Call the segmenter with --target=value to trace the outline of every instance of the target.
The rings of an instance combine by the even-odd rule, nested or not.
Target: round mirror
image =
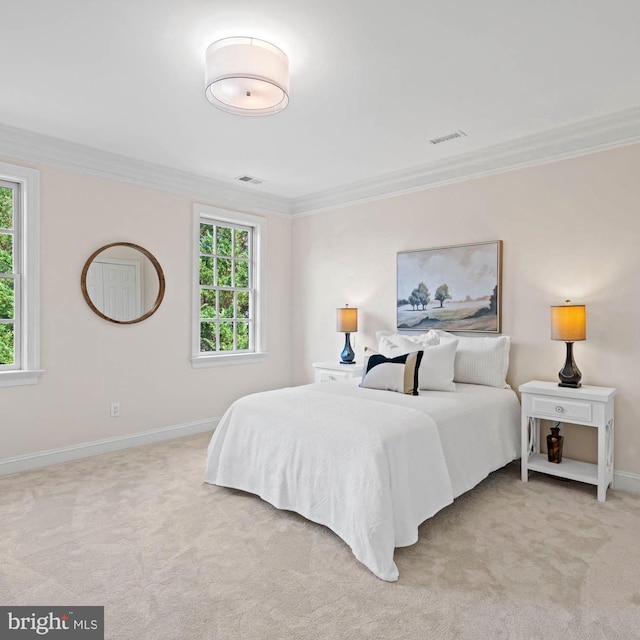
[[[158,261],[150,252],[138,245],[126,242],[117,242],[103,246],[92,254],[85,263],[81,278],[82,292],[89,307],[98,315],[108,321],[121,324],[131,324],[139,322],[149,317],[157,310],[164,296],[165,288],[164,274]]]

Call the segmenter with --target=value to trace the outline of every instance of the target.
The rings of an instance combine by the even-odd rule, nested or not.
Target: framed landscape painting
[[[423,331],[431,329],[440,329],[448,331],[480,332],[500,333],[501,328],[501,275],[502,241],[480,243],[420,250],[397,252],[397,329]]]

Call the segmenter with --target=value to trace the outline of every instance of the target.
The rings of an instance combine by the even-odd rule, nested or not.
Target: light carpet
[[[0,478],[0,605],[105,605],[106,639],[201,640],[351,639],[632,640],[640,637],[640,496],[611,490],[605,503],[596,502],[594,487],[533,474],[529,483],[521,483],[517,463],[500,470],[421,526],[419,542],[394,554],[401,577],[396,584],[378,580],[354,558],[347,546],[329,530],[292,513],[277,510],[254,496],[202,483],[208,435],[197,435]]]

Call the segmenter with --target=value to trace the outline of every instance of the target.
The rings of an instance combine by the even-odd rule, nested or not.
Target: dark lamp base
[[[341,354],[341,364],[355,364],[355,354],[351,346],[350,341],[350,333],[345,333],[345,345],[343,350]]]
[[[566,360],[563,368],[559,373],[560,382],[558,386],[562,387],[577,388],[581,386],[581,382],[582,375],[573,358],[573,342],[567,342],[566,345],[567,350],[566,355]]]

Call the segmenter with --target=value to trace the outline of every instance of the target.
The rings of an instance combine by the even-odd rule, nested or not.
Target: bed
[[[394,548],[417,543],[419,525],[483,480],[488,474],[519,457],[520,409],[516,395],[510,388],[455,382],[454,391],[421,390],[417,396],[359,387],[359,379],[339,382],[319,383],[253,394],[237,400],[222,417],[208,448],[205,482],[256,494],[277,508],[294,511],[312,521],[330,528],[350,546],[356,558],[381,580],[397,581],[399,572],[393,560]]]

